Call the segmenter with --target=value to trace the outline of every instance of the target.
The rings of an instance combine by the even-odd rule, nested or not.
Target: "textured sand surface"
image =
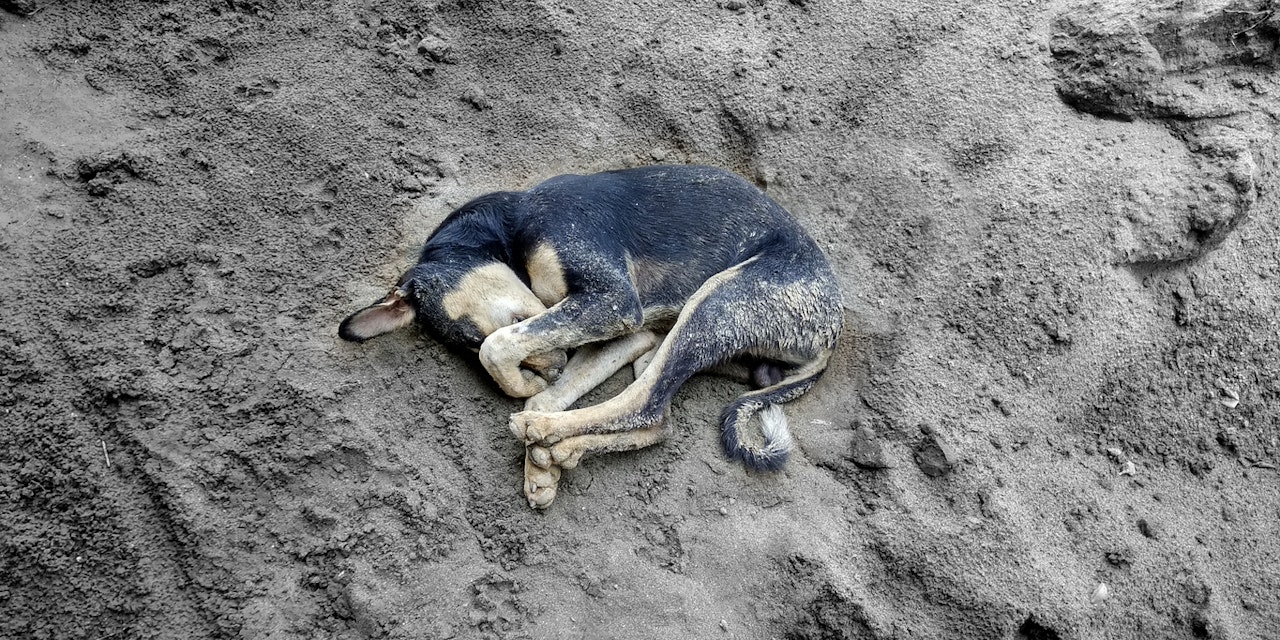
[[[0,634],[8,638],[1280,638],[1280,122],[1280,21],[1269,2],[1132,3],[771,0],[300,3],[272,0],[9,2],[0,16]],[[746,175],[794,213],[827,251],[847,296],[846,334],[826,378],[787,410],[801,449],[781,474],[750,474],[722,457],[714,419],[741,387],[723,378],[696,378],[676,400],[676,436],[653,449],[592,459],[567,474],[551,510],[532,512],[520,492],[522,447],[505,428],[519,402],[503,397],[476,365],[411,332],[356,346],[336,339],[338,320],[384,293],[437,222],[469,197],[554,176],[660,162],[714,164]],[[620,374],[594,397],[617,393],[630,379]]]

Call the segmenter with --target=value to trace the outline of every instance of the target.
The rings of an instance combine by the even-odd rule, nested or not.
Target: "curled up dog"
[[[524,492],[532,507],[545,508],[555,497],[561,470],[575,467],[584,455],[644,448],[669,435],[668,409],[675,394],[692,375],[712,368],[734,373],[755,387],[726,406],[720,420],[725,452],[754,470],[774,470],[785,464],[792,442],[780,405],[807,392],[825,370],[842,328],[842,300],[835,276],[819,248],[787,211],[741,177],[712,167],[656,166],[583,176],[560,175],[523,192],[498,192],[478,197],[450,214],[427,240],[418,260],[385,298],[348,316],[338,328],[341,338],[359,342],[415,324],[442,343],[475,351],[485,369],[507,395],[526,399],[525,410],[510,416],[510,430],[526,444]],[[593,407],[569,409],[579,398],[629,364],[635,369],[635,381],[620,394]],[[762,444],[752,444],[740,434],[756,413],[761,417]]]

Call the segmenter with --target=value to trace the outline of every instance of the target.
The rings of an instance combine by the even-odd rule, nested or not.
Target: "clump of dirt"
[[[402,1],[306,6],[275,1],[58,3],[0,1],[0,298],[0,636],[19,638],[246,637],[406,638],[713,637],[770,638],[1260,638],[1280,635],[1280,543],[1276,540],[1280,383],[1276,50],[1280,27],[1270,3],[981,5],[940,0],[873,5],[767,0],[694,4]],[[742,389],[722,378],[695,378],[673,405],[674,437],[649,450],[588,460],[566,474],[552,510],[530,511],[520,492],[522,448],[505,427],[518,402],[502,396],[471,359],[409,332],[359,346],[337,340],[337,321],[390,285],[437,222],[467,198],[552,177],[661,162],[713,164],[740,172],[792,210],[829,254],[848,300],[847,332],[823,382],[786,408],[801,447],[782,473],[752,474],[723,458],[714,425],[722,406]],[[630,379],[621,374],[586,401],[617,394]]]
[[[1112,214],[1125,219],[1119,245],[1127,262],[1156,263],[1194,258],[1217,246],[1247,215],[1257,198],[1258,155],[1273,156],[1278,102],[1275,97],[1280,21],[1268,3],[1234,2],[1183,12],[1152,12],[1137,17],[1123,8],[1099,11],[1089,7],[1067,12],[1054,23],[1055,34],[1050,46],[1058,77],[1057,88],[1066,104],[1101,117],[1157,123],[1166,128],[1185,148],[1169,150],[1175,156],[1131,188],[1127,199]]]

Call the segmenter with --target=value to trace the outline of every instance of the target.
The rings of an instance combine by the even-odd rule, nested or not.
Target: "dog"
[[[776,470],[785,463],[793,443],[780,405],[806,393],[824,372],[842,330],[843,304],[837,281],[821,249],[784,208],[735,173],[704,166],[653,166],[593,174],[556,176],[523,192],[499,192],[477,197],[450,214],[428,238],[417,261],[385,298],[348,316],[339,326],[339,337],[356,343],[414,324],[445,345],[470,350],[505,394],[526,399],[525,410],[510,416],[509,429],[526,444],[524,492],[532,508],[546,508],[554,500],[562,469],[574,468],[584,455],[638,449],[658,443],[669,435],[668,409],[676,392],[694,374],[715,368],[747,380],[754,388],[731,402],[720,415],[721,439],[727,455],[754,470]],[[578,399],[630,363],[636,379],[620,394],[595,406],[568,410]],[[755,413],[761,416],[762,445],[745,442],[739,432]]]

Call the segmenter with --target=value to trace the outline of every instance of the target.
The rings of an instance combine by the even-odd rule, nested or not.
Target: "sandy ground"
[[[0,549],[0,636],[7,638],[1280,638],[1280,304],[1278,19],[1270,2],[1129,3],[764,0],[305,3],[270,0],[6,2],[0,19]],[[695,379],[674,404],[675,438],[650,450],[593,459],[568,474],[553,509],[530,511],[520,492],[522,446],[504,428],[519,403],[501,396],[475,365],[410,332],[359,346],[337,340],[336,322],[383,292],[450,208],[486,191],[527,187],[547,177],[659,162],[716,164],[748,176],[796,214],[830,255],[847,297],[848,324],[832,368],[813,393],[786,407],[802,450],[781,474],[750,474],[722,457],[713,420],[740,388],[727,379]],[[595,399],[627,384],[620,374]]]

